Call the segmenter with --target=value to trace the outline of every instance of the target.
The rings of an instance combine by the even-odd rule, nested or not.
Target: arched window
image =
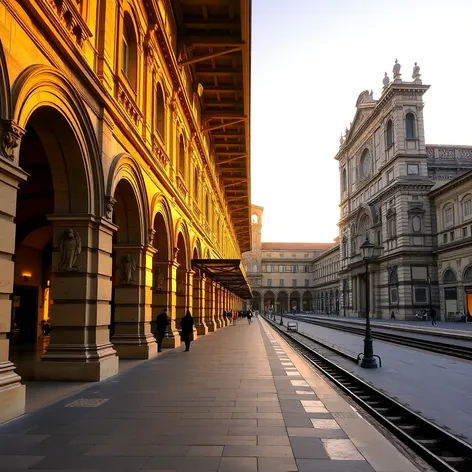
[[[456,281],[456,276],[453,270],[448,269],[444,274],[443,279],[444,283],[447,284],[455,283]]]
[[[198,203],[199,191],[199,179],[198,168],[195,168],[194,171],[194,198]]]
[[[405,118],[406,132],[406,138],[409,139],[415,139],[416,137],[416,121],[415,116],[411,113],[407,113]]]
[[[387,149],[393,145],[393,124],[392,120],[388,120],[386,128],[386,147]]]
[[[363,153],[362,154],[360,162],[362,177],[364,178],[368,176],[370,174],[372,166],[372,160],[371,155],[369,149],[364,149]]]
[[[137,82],[137,42],[134,27],[130,15],[126,11],[124,18],[122,40],[122,60],[121,67],[122,71],[127,78],[131,86],[136,90]]]
[[[366,214],[361,220],[359,226],[359,234],[361,238],[361,244],[363,243],[365,239],[371,239],[370,236],[370,228],[371,226],[369,217]]]
[[[344,190],[345,192],[347,185],[347,176],[346,169],[345,166],[342,170],[341,187],[343,192]]]
[[[258,218],[256,214],[253,214],[252,217],[252,222],[253,224],[257,224],[258,222]]]
[[[472,282],[472,265],[465,270],[463,280],[465,282]]]
[[[443,208],[443,225],[444,227],[448,227],[453,226],[454,222],[454,209],[453,205],[450,204]]]
[[[472,194],[471,196],[470,194],[463,198],[462,203],[463,219],[468,219],[472,217]]]
[[[156,89],[155,100],[155,128],[157,132],[158,132],[162,139],[164,139],[165,127],[165,116],[164,95],[160,84],[158,84]]]
[[[180,175],[184,178],[185,178],[185,152],[184,139],[182,135],[181,135],[179,140],[179,144],[178,165],[178,171]]]

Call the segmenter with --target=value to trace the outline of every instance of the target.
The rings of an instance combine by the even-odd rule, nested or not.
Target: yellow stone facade
[[[202,335],[226,325],[221,310],[241,307],[241,300],[217,281],[192,268],[192,259],[239,259],[241,252],[250,249],[249,166],[249,1],[217,1],[214,8],[236,12],[240,20],[238,47],[222,36],[209,43],[202,33],[193,43],[180,32],[191,28],[182,20],[200,2],[118,0],[30,1],[0,0],[0,380],[0,422],[24,413],[25,389],[12,361],[12,346],[36,345],[42,337],[42,321],[50,319],[52,331],[40,360],[33,366],[35,379],[98,381],[117,374],[119,358],[147,359],[157,354],[153,319],[167,306],[172,320],[164,346],[179,346],[178,323],[188,307],[195,318],[195,334]],[[215,78],[223,70],[235,86],[213,92],[208,85],[223,87]],[[224,68],[225,59],[238,66]],[[196,54],[206,47],[204,56]]]

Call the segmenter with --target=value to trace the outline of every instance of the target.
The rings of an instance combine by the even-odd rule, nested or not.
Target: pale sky
[[[354,118],[356,98],[364,90],[373,90],[375,100],[380,96],[384,71],[392,78],[392,70],[396,57],[401,65],[402,80],[410,82],[414,61],[420,65],[423,83],[432,87],[424,96],[426,144],[455,144],[472,145],[471,119],[472,101],[472,27],[472,0],[253,0],[251,136],[252,203],[264,207],[262,241],[319,242],[331,241],[339,234],[336,225],[339,215],[339,183],[337,162],[334,157],[338,150],[340,134]]]

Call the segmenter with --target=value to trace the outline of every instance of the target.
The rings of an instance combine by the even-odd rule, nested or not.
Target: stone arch
[[[88,204],[87,212],[96,215],[103,215],[104,205],[104,180],[99,145],[89,115],[77,90],[61,72],[49,66],[41,65],[33,65],[22,72],[14,82],[11,95],[12,105],[12,118],[19,127],[25,128],[31,116],[41,108],[53,108],[67,122],[80,151],[83,169],[69,157],[56,163],[59,167],[56,171],[65,173],[69,170],[74,177],[69,180],[69,189],[79,190],[80,183],[78,178],[81,174],[86,183],[87,188],[82,190],[86,192]],[[51,132],[53,125],[48,121],[42,125]],[[59,132],[57,136],[59,141],[68,139]],[[58,145],[65,149],[66,145],[59,142]]]
[[[0,118],[5,119],[12,119],[12,105],[10,84],[8,70],[2,42],[0,41]]]
[[[197,237],[196,236],[192,245],[193,249],[192,253],[197,255],[197,258],[202,258],[202,254],[203,254],[201,242],[199,238]]]
[[[172,256],[174,237],[174,230],[171,210],[168,202],[164,195],[156,193],[152,199],[150,207],[150,220],[156,233],[154,235],[154,247],[160,252],[159,259],[162,259],[163,248],[159,238],[158,229],[163,228],[166,234],[166,243],[165,241],[166,249],[166,256],[169,261]]]
[[[176,225],[174,232],[176,236],[175,243],[175,247],[179,248],[178,258],[181,268],[190,269],[190,260],[191,256],[190,251],[190,237],[187,225],[182,219],[179,219]],[[186,253],[183,256],[181,253],[183,247]]]
[[[466,282],[472,282],[472,265],[470,265],[464,269],[463,281]]]
[[[139,222],[139,229],[135,228],[139,231],[139,242],[144,245],[148,243],[149,221],[148,223],[149,213],[149,206],[145,183],[139,166],[135,160],[127,153],[121,153],[114,158],[110,167],[108,178],[106,191],[108,196],[113,197],[120,182],[125,181],[132,189],[136,199],[138,215],[128,215]]]

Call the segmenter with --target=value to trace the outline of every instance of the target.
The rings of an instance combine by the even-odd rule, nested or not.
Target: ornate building
[[[359,249],[366,238],[376,245],[376,255],[370,263],[370,316],[387,318],[393,309],[400,320],[413,317],[417,309],[439,308],[438,272],[436,263],[435,210],[430,201],[430,191],[439,182],[457,177],[472,167],[472,147],[425,145],[423,113],[423,96],[430,87],[423,84],[416,63],[411,81],[402,81],[399,63],[395,61],[392,82],[385,72],[383,91],[379,99],[375,100],[372,92],[365,91],[360,94],[356,104],[357,111],[350,127],[341,138],[339,151],[335,157],[339,164],[341,187],[340,210],[340,289],[343,293],[340,309],[350,315],[365,316],[365,266]]]
[[[193,312],[198,336],[223,326],[222,307],[241,307],[241,299],[251,296],[244,273],[240,266],[240,253],[251,249],[249,133],[250,37],[250,0],[214,0],[210,7],[195,1],[89,0],[70,2],[1,0],[0,5],[0,213],[0,422],[24,412],[25,388],[15,370],[15,352],[24,345],[34,345],[41,334],[42,322],[50,317],[52,328],[50,340],[33,370],[33,378],[95,382],[118,373],[118,358],[150,358],[157,352],[151,321],[166,305],[172,322],[165,342],[171,347],[180,344],[177,326],[187,307]]]
[[[440,317],[454,317],[459,313],[469,314],[469,322],[472,311],[472,170],[463,175],[441,185],[431,191],[430,197],[436,211],[435,218],[435,236],[437,243],[436,253],[437,257],[440,307]]]
[[[243,253],[243,262],[253,293],[253,300],[247,303],[255,310],[265,311],[272,310],[277,312],[284,311],[312,311],[314,306],[313,263],[314,258],[332,245],[332,243],[315,243],[261,242],[263,207],[252,205],[252,251]]]

